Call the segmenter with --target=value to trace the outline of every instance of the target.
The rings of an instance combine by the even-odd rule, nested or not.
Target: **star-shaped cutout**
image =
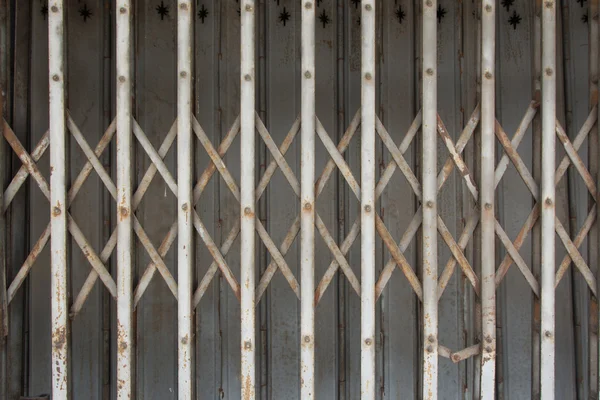
[[[204,4],[202,4],[202,5],[198,12],[198,16],[200,20],[204,23],[206,17],[207,18],[209,14],[208,8],[207,10]]]
[[[319,16],[319,21],[323,24],[323,28],[325,28],[327,24],[331,23],[330,22],[330,19],[325,10],[323,10],[321,14]]]
[[[352,2],[355,6],[355,8],[358,8],[359,3],[360,5],[361,0],[351,0]]]
[[[440,24],[442,20],[445,16],[447,12],[441,5],[440,3],[438,6],[437,13],[438,24],[439,22]]]
[[[512,14],[508,21],[510,25],[512,25],[514,29],[515,31],[517,27],[517,25],[521,23],[522,18],[517,13],[515,9]]]
[[[284,25],[282,26],[286,26],[286,24],[289,20],[291,16],[290,17],[289,11],[288,13],[285,6],[279,16],[279,21]]]
[[[164,4],[164,1],[161,1],[161,4],[156,7],[156,9],[157,13],[161,16],[161,20],[164,20],[164,17],[169,15],[169,6]]]
[[[79,14],[83,19],[84,23],[88,21],[86,20],[91,18],[93,14],[91,10],[88,8],[87,4],[85,4],[78,10]]]
[[[48,15],[48,5],[46,4],[42,5],[42,6],[40,11],[42,15],[45,21]]]
[[[586,12],[583,16],[582,14],[581,20],[582,22],[587,24],[588,22],[588,13]]]
[[[401,5],[395,10],[395,14],[396,18],[401,25],[403,21],[405,19],[406,15],[405,11],[403,10]]]
[[[507,11],[510,11],[510,7],[513,6],[514,2],[514,0],[502,0],[502,6],[506,8]]]

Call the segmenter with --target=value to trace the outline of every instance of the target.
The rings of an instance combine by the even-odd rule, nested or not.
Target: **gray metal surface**
[[[496,288],[495,389],[497,399],[529,399],[540,391],[539,305],[530,283],[541,284],[540,232],[537,226],[523,234],[523,226],[537,203],[512,158],[495,190],[495,214],[499,225],[516,247],[523,263],[512,262],[496,228],[495,254],[482,254],[479,225],[464,246],[459,239],[473,213],[480,213],[464,172],[468,168],[476,187],[480,189],[481,133],[479,124],[458,154],[465,167],[455,165],[447,144],[456,146],[479,104],[481,93],[481,1],[436,0],[436,58],[437,112],[448,134],[446,142],[437,135],[437,174],[447,162],[454,168],[437,194],[437,213],[453,238],[464,250],[464,259],[448,262],[462,250],[451,249],[439,233],[423,242],[421,229],[405,241],[415,213],[421,213],[421,200],[397,163],[399,152],[420,183],[423,174],[421,125],[409,145],[400,145],[421,111],[423,75],[422,41],[434,40],[423,36],[422,9],[428,2],[419,0],[376,1],[315,0],[315,116],[349,168],[343,175],[320,135],[315,133],[315,175],[318,180],[328,163],[334,168],[323,188],[315,190],[315,213],[324,223],[314,231],[314,288],[328,276],[332,278],[314,306],[314,397],[318,399],[367,399],[361,391],[361,299],[348,275],[361,276],[361,235],[351,228],[361,217],[361,200],[352,189],[352,177],[361,185],[361,126],[354,131],[346,149],[338,146],[361,107],[361,58],[362,38],[361,13],[365,4],[375,4],[375,114],[400,151],[392,153],[377,127],[375,135],[376,196],[381,177],[390,178],[373,207],[423,289],[423,245],[437,243],[437,277],[451,263],[454,267],[437,305],[437,380],[422,376],[429,338],[424,333],[422,302],[393,253],[375,230],[375,284],[384,273],[381,295],[375,302],[375,374],[372,378],[375,399],[424,398],[423,383],[433,379],[439,399],[480,399],[481,302],[464,270],[471,268],[481,283],[483,257],[493,258],[496,268],[512,264]],[[292,274],[301,286],[300,233],[284,243],[303,209],[283,160],[299,183],[301,172],[301,133],[297,122],[302,107],[301,14],[305,2],[286,0],[229,1],[197,0],[193,2],[193,114],[224,164],[213,167],[207,150],[193,131],[192,185],[207,177],[194,209],[224,259],[214,265],[215,251],[195,232],[193,295],[201,282],[208,282],[195,309],[192,367],[196,399],[238,399],[255,390],[257,399],[301,399],[301,302],[290,283]],[[177,138],[167,136],[177,117],[177,0],[132,0],[132,116],[165,165],[154,161],[137,136],[132,134],[132,192],[148,184],[135,215],[150,241],[145,244],[133,232],[133,294],[136,302],[141,282],[149,283],[132,313],[132,399],[178,399],[178,308],[172,285],[179,282],[177,238],[168,236],[178,216],[177,198],[168,179],[178,177]],[[117,115],[116,2],[97,0],[64,0],[66,27],[66,108],[92,150]],[[271,171],[273,175],[253,207],[256,226],[262,224],[290,271],[281,265],[265,243],[265,234],[255,235],[255,257],[242,265],[254,264],[256,288],[266,283],[265,272],[274,273],[257,305],[253,345],[255,388],[243,392],[241,310],[233,279],[242,284],[240,244],[240,208],[241,169],[240,96],[245,74],[241,69],[240,5],[252,4],[256,27],[254,83],[256,120],[262,122],[276,146],[282,146],[293,126],[297,126],[278,163],[263,135],[255,134],[255,186]],[[34,150],[49,128],[48,73],[48,7],[52,0],[1,1],[7,36],[5,119],[27,152],[31,154],[46,181],[50,182],[49,147],[38,160]],[[496,7],[495,118],[511,141],[529,106],[532,118],[515,153],[541,189],[541,149],[535,135],[541,128],[535,54],[541,55],[534,1],[488,1]],[[0,398],[32,397],[53,391],[50,239],[8,305],[8,332],[4,342]],[[597,306],[584,273],[597,274],[595,223],[579,248],[582,259],[569,265],[555,290],[555,399],[596,398],[598,382]],[[117,399],[118,377],[117,302],[107,288],[107,280],[97,279],[79,311],[71,317],[70,360],[70,399]],[[597,0],[565,1],[556,2],[556,118],[573,144],[597,102],[594,78],[589,75],[590,22],[597,36]],[[5,213],[6,282],[10,286],[49,222],[49,203],[30,174]],[[98,174],[92,169],[69,209],[93,251],[100,256],[118,224],[117,203]],[[581,173],[571,164],[556,187],[556,216],[574,243],[594,204]],[[75,240],[68,234],[69,307],[73,306],[93,267]],[[90,160],[68,130],[67,191]],[[597,181],[597,127],[596,123],[576,151],[593,181]],[[97,157],[117,185],[117,135]],[[4,191],[23,164],[13,149],[5,143]],[[103,264],[117,283],[117,247]],[[567,252],[561,236],[555,234],[557,271]],[[507,153],[500,141],[495,140],[495,168]],[[555,163],[557,168],[567,153],[558,136]],[[349,266],[339,265],[332,252],[338,246]],[[529,282],[519,268],[524,264],[531,272]],[[351,247],[343,246],[347,234],[355,237]],[[151,182],[144,183],[148,168],[155,171]]]

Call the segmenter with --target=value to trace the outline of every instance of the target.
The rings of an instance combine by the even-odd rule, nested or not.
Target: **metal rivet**
[[[553,334],[549,331],[546,331],[545,334],[546,337],[550,338],[552,335]]]
[[[487,79],[492,79],[492,76],[491,72],[487,71],[486,70],[485,77]]]
[[[58,7],[54,5],[54,6],[51,7],[52,12],[58,12],[59,10],[59,8]]]
[[[432,353],[433,352],[433,348],[430,344],[429,346],[427,346],[426,350],[428,353]]]
[[[120,76],[119,78],[119,82],[124,83],[126,80],[127,79],[123,76]]]
[[[547,1],[545,4],[547,8],[549,8],[553,7],[553,2],[551,1]]]
[[[365,205],[364,209],[366,213],[367,212],[371,212],[371,208],[372,209],[370,205]]]
[[[490,352],[492,352],[492,347],[488,346],[486,346],[485,349],[485,351],[489,353]]]
[[[250,81],[251,79],[251,75],[247,74],[244,76],[244,78],[246,81]]]
[[[431,0],[427,0],[426,2],[426,6],[430,7],[432,6],[432,2]]]
[[[312,76],[310,71],[306,71],[304,75],[306,77],[304,78],[310,79]]]
[[[492,341],[492,340],[491,336],[487,336],[485,339],[487,343],[491,343]]]
[[[365,344],[368,346],[370,346],[372,344],[372,340],[369,338],[365,340]]]
[[[304,204],[304,209],[308,211],[312,209],[312,207],[310,203],[308,202]]]
[[[186,344],[188,343],[188,337],[187,335],[181,339],[181,343],[185,345]]]
[[[244,213],[247,215],[251,214],[252,212],[250,207],[246,207],[244,210]]]
[[[188,204],[186,203],[184,203],[181,208],[182,208],[183,211],[187,211],[188,207]]]
[[[547,76],[552,76],[553,72],[552,68],[546,68],[546,70],[545,71]]]
[[[427,75],[431,75],[430,76],[434,74],[434,73],[433,69],[429,68],[426,70]]]
[[[182,71],[181,73],[180,71],[180,75],[183,79],[184,78],[187,76],[187,72],[186,71]]]
[[[429,208],[433,208],[434,204],[433,201],[429,200],[431,201],[427,201],[426,204],[426,206]]]
[[[435,342],[435,336],[433,335],[429,335],[428,337],[428,341],[432,343]]]
[[[120,212],[122,216],[127,216],[128,214],[129,213],[127,208],[125,207],[120,207]]]
[[[490,203],[486,203],[485,205],[485,209],[487,210],[491,210],[492,209],[492,205]]]
[[[492,6],[488,4],[488,5],[485,6],[485,10],[488,12],[491,12],[492,10]]]
[[[249,341],[245,341],[244,344],[244,349],[248,350],[252,348],[251,342]]]
[[[182,3],[180,6],[180,7],[182,10],[186,10],[188,9],[188,5],[186,3]]]
[[[368,3],[365,7],[365,8],[367,11],[371,11],[372,10],[372,6],[369,4]]]
[[[366,73],[365,75],[365,79],[367,80],[371,80],[372,78],[372,77],[371,73]]]
[[[61,214],[61,210],[60,207],[55,206],[53,209],[53,213],[56,217],[57,216]]]
[[[248,4],[245,6],[245,10],[249,12],[252,11],[253,7],[252,9],[252,5]]]
[[[124,7],[122,7],[121,6],[120,11],[121,14],[125,14],[127,11],[128,10]]]
[[[58,82],[60,78],[58,78],[60,77],[56,74],[52,76],[53,81],[54,81]]]
[[[310,2],[306,2],[305,4],[305,8],[310,9],[312,8],[312,3]]]
[[[309,343],[311,341],[310,336],[309,337],[308,335],[304,337],[304,341],[305,343]]]
[[[552,203],[552,199],[548,198],[545,200],[545,204],[548,205],[552,205],[553,201]]]

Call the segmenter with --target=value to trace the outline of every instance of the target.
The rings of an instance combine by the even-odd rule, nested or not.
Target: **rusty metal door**
[[[597,225],[598,146],[599,0],[235,0],[1,0],[0,5],[0,108],[3,112],[0,172],[2,179],[0,226],[0,398],[14,400],[50,395],[52,399],[444,399],[598,399],[599,370],[597,281],[599,240]]]

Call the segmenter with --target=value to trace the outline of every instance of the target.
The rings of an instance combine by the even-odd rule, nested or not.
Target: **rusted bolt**
[[[430,200],[426,202],[426,206],[429,208],[433,208],[434,204],[433,201]]]
[[[553,72],[552,68],[546,68],[546,70],[545,71],[547,76],[552,76]]]
[[[53,81],[58,82],[60,78],[59,77],[57,74],[54,74],[52,77]]]
[[[55,5],[54,4],[51,8],[52,12],[58,12],[59,10],[57,6]]]
[[[367,212],[371,212],[372,209],[370,205],[365,205],[364,209],[366,213]]]
[[[126,217],[129,213],[128,209],[126,208],[128,207],[120,207],[120,212],[121,216]]]
[[[252,212],[252,211],[250,207],[246,207],[244,210],[244,214],[246,215],[250,215]]]
[[[310,79],[312,76],[311,72],[310,71],[306,71],[304,75],[306,79]]]
[[[487,336],[485,339],[485,340],[487,343],[491,343],[492,341],[492,340],[491,336]]]
[[[432,68],[428,68],[426,71],[427,75],[428,75],[432,76],[434,73],[433,69]]]
[[[460,360],[460,355],[456,354],[453,354],[452,356],[452,360],[455,362],[459,362]]]
[[[428,341],[431,343],[435,342],[435,336],[433,335],[429,335],[428,337]]]
[[[369,4],[368,3],[365,7],[365,8],[367,11],[371,11],[372,10],[372,6]]]
[[[244,344],[244,349],[246,350],[250,350],[252,347],[252,345],[250,341],[245,341]]]
[[[433,6],[432,5],[432,1],[431,0],[427,0],[426,2],[426,6],[429,7]]]
[[[61,208],[57,206],[53,207],[53,215],[55,216],[59,216],[61,213]]]
[[[485,7],[485,9],[487,12],[491,12],[492,10],[492,6],[489,4],[488,3]]]
[[[432,353],[433,351],[433,346],[430,345],[426,347],[426,351],[429,353]]]
[[[370,346],[372,343],[372,339],[368,338],[365,340],[365,344],[368,346]]]
[[[122,7],[121,6],[120,11],[121,14],[125,14],[127,11],[128,10],[124,7]]]
[[[186,344],[188,343],[188,337],[187,335],[181,339],[181,343],[185,345]]]
[[[305,8],[310,9],[312,8],[312,3],[310,2],[306,2],[305,4]]]
[[[248,4],[245,6],[245,10],[249,12],[252,11],[253,8],[252,5]]]
[[[486,203],[484,207],[485,207],[486,210],[490,210],[492,209],[492,205],[490,203]]]
[[[310,336],[309,337],[308,335],[304,337],[304,341],[305,343],[309,343],[311,341]]]
[[[545,204],[549,206],[553,204],[552,199],[548,198],[546,198],[545,203]]]
[[[188,8],[188,7],[187,3],[182,3],[180,6],[181,9],[183,10],[187,10]]]
[[[251,80],[251,76],[250,74],[246,74],[244,77],[244,78],[246,81],[250,81]]]
[[[188,204],[186,203],[184,203],[181,208],[182,208],[183,211],[187,211],[188,209]]]
[[[185,71],[181,71],[180,74],[181,77],[184,78],[187,76],[187,72]]]
[[[366,73],[365,75],[365,79],[367,80],[371,80],[372,78],[372,74],[370,73]]]
[[[552,333],[550,331],[546,331],[545,334],[546,337],[548,338],[552,337]]]
[[[307,201],[304,205],[304,209],[307,211],[310,211],[312,208],[311,204],[308,202]]]
[[[126,80],[127,79],[123,76],[119,76],[118,80],[120,81],[118,82],[124,83]]]
[[[486,346],[485,349],[485,351],[489,353],[490,352],[492,352],[492,348],[490,346]]]
[[[492,75],[491,72],[487,71],[485,73],[485,78],[488,79],[492,79]]]
[[[553,7],[553,2],[551,1],[547,1],[545,4],[547,8],[549,8]]]

